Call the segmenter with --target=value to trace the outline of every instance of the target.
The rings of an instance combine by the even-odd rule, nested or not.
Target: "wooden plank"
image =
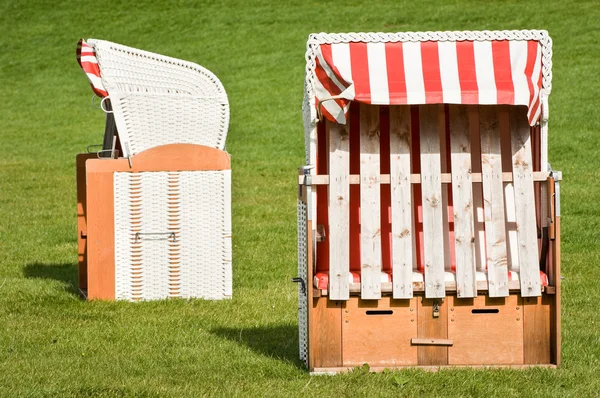
[[[523,311],[524,349],[524,364],[551,364],[551,306],[552,298],[546,295],[539,297],[529,297],[523,299]]]
[[[369,373],[385,372],[391,370],[414,369],[419,369],[428,372],[437,372],[443,370],[470,369],[479,370],[502,369],[508,369],[523,370],[535,368],[552,369],[556,369],[557,365],[524,365],[495,365],[465,365],[459,366],[455,365],[429,366],[415,366],[411,365],[405,366],[381,367],[369,367]],[[316,368],[311,371],[311,375],[333,375],[335,374],[353,371],[356,367],[329,367],[325,368]]]
[[[471,159],[469,121],[468,118],[467,107],[463,105],[451,105],[449,109],[450,116],[451,152],[452,171],[453,179],[452,185],[454,217],[454,239],[456,262],[456,274],[457,296],[462,298],[477,297],[476,275],[473,194],[472,190],[473,186],[471,175],[472,164]]]
[[[537,234],[533,177],[532,173],[533,169],[530,131],[525,107],[513,107],[510,112],[511,136],[513,159],[513,166],[517,231],[519,264],[521,287],[521,296],[526,297],[541,296],[541,286]]]
[[[510,181],[505,181],[503,177],[504,185],[505,215],[505,226],[507,241],[507,266],[509,270],[519,272],[518,248],[515,203],[514,184]],[[512,174],[512,157],[511,136],[509,116],[509,112],[508,107],[504,106],[499,107],[499,121],[501,141],[502,167],[503,175],[508,174]]]
[[[319,175],[312,175],[310,179],[310,185],[328,185],[330,181],[329,175],[325,174]],[[534,182],[546,182],[550,172],[533,172]],[[452,184],[452,173],[440,173],[440,180],[442,184]],[[411,184],[421,184],[421,174],[415,173],[409,175],[409,180]],[[356,185],[360,184],[360,174],[350,174],[348,180],[350,185]],[[471,177],[473,183],[482,183],[482,176],[481,172],[473,172],[472,170]],[[513,181],[513,172],[502,172],[502,181],[505,183]],[[390,184],[390,174],[380,174],[380,184]],[[471,145],[472,157],[475,156],[476,151],[480,163],[479,148],[473,148]],[[298,182],[300,184],[304,184],[304,176],[300,176]]]
[[[417,298],[418,304],[418,327],[417,338],[422,339],[448,339],[448,321],[447,300],[442,301],[437,299]],[[448,364],[448,346],[428,346],[422,345],[418,347],[418,365],[444,365]],[[439,317],[433,317],[433,307],[436,302],[439,307]]]
[[[379,130],[379,107],[361,104],[360,109],[360,173],[361,177],[360,192],[360,199],[361,209],[360,213],[361,225],[361,298],[366,299],[381,299],[381,272],[382,266],[380,208],[380,153]]]
[[[423,241],[425,270],[424,274],[425,282],[425,293],[427,298],[440,298],[445,297],[445,289],[444,278],[445,266],[444,251],[439,249],[444,247],[443,228],[442,193],[440,177],[441,171],[439,124],[440,105],[423,105],[419,107],[420,119],[420,149],[422,186],[423,220]]]
[[[406,106],[391,106],[390,111],[390,173],[391,195],[392,237],[393,298],[409,298],[413,297],[412,284],[413,250],[412,189],[410,181],[411,164],[410,153],[410,108]]]
[[[450,222],[449,195],[450,185],[442,185],[442,208],[442,218],[443,234],[442,232],[444,255],[444,266],[445,272],[451,272],[456,270],[452,268],[455,263],[455,256],[453,260],[451,252],[454,252],[454,244],[451,251],[450,246],[450,239],[454,240],[454,231],[451,231],[450,226]],[[441,175],[449,172],[448,154],[449,150],[449,143],[450,137],[448,135],[450,131],[446,131],[446,105],[440,107],[440,111],[438,115],[438,121],[440,141],[440,165]]]
[[[87,260],[88,290],[88,299],[115,300],[115,265],[114,242],[114,184],[112,171],[102,171],[92,172],[89,166],[96,162],[112,163],[114,160],[97,160],[91,159],[86,162],[87,188],[86,198],[87,206],[87,237],[88,243],[87,247],[88,253]]]
[[[497,107],[487,106],[479,106],[481,147],[482,178],[485,221],[486,254],[489,290],[490,297],[496,297],[509,296],[508,281],[507,256],[505,224],[504,205],[504,195],[502,177],[501,145]]]
[[[348,182],[349,170],[349,136],[348,125],[342,125],[328,121],[326,125],[329,142],[329,169],[330,182],[328,189],[329,207],[328,211],[329,219],[329,279],[329,290],[330,298],[334,300],[349,300],[349,294],[350,251],[349,242],[349,213],[350,187]]]
[[[386,297],[376,301],[372,300],[364,301],[355,296],[345,303],[342,311],[343,359],[343,366],[359,366],[365,363],[374,366],[417,365],[417,347],[411,346],[410,339],[417,334],[416,316],[417,312],[417,299],[405,300],[396,300]]]
[[[448,348],[448,364],[453,365],[523,365],[523,313],[521,300],[519,296],[514,294],[504,298],[493,298],[485,296],[479,296],[473,299],[458,299],[453,296],[449,296],[449,309],[448,338],[454,341],[453,346]]]
[[[313,311],[312,322],[309,327],[311,340],[312,353],[311,363],[314,368],[342,366],[342,331],[341,327],[342,319],[342,302],[329,300],[327,297],[313,299],[312,313]]]
[[[86,190],[86,177],[85,162],[89,159],[95,158],[97,154],[78,154],[76,158],[76,171],[77,193],[77,233],[78,249],[78,287],[84,293],[87,289],[87,229]]]
[[[485,221],[483,205],[483,190],[481,182],[481,149],[479,125],[479,106],[473,105],[467,107],[468,111],[471,149],[473,189],[474,226],[475,244],[475,255],[476,271],[487,272],[486,262],[485,225]]]

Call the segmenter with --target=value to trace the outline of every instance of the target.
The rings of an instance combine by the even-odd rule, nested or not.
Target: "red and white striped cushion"
[[[541,60],[541,44],[537,41],[517,41],[498,40],[494,41],[443,41],[366,43],[360,42],[325,44],[320,45],[316,53],[315,84],[316,104],[326,118],[345,124],[350,101],[383,105],[447,103],[452,104],[503,104],[527,106],[530,125],[535,125],[541,114],[540,94],[542,85]]]
[[[82,39],[80,39],[77,46],[77,61],[85,73],[89,80],[93,91],[97,95],[101,97],[107,97],[108,94],[103,85],[97,58],[96,57],[94,49]]]

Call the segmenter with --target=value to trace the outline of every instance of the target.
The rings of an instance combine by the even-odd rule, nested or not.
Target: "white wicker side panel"
[[[140,232],[139,224],[133,225],[132,221],[140,216],[140,206],[139,201],[131,203],[132,196],[139,197],[141,188],[139,173],[114,173],[114,221],[115,233],[114,237],[115,257],[115,299],[134,300],[133,284],[136,288],[136,297],[139,293],[138,287],[143,283],[143,276],[141,273],[141,266],[138,255],[136,261],[132,263],[132,256],[133,250],[139,250],[139,246],[135,241],[135,234]]]
[[[307,205],[298,199],[298,277],[302,278],[306,282],[306,289],[311,288],[311,285],[306,281],[307,275]],[[308,349],[308,320],[307,293],[302,284],[298,284],[298,315],[299,337],[299,349],[300,359],[306,363],[308,359],[307,355]]]
[[[180,173],[181,240],[180,244],[181,256],[181,297],[199,297],[207,299],[221,299],[231,297],[231,221],[230,186],[231,170],[225,171],[188,171]]]
[[[224,199],[223,197],[224,208],[223,217],[224,227],[222,233],[224,242],[223,257],[223,267],[225,279],[224,293],[225,297],[232,297],[232,291],[233,278],[232,271],[232,226],[231,203],[231,170],[221,171],[223,178],[223,191]]]
[[[173,240],[169,227],[169,216],[168,212],[169,192],[168,185],[169,177],[167,172],[141,173],[131,173],[122,172],[114,174],[115,202],[115,267],[116,299],[141,300],[163,299],[169,296],[169,242]]]

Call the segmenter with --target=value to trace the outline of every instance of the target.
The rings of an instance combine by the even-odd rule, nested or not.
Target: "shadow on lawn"
[[[55,264],[33,263],[27,264],[24,269],[24,276],[27,278],[38,279],[46,279],[55,280],[63,283],[64,290],[79,297],[78,283],[77,278],[78,273],[77,264],[71,263]]]
[[[230,340],[234,342],[244,344],[252,350],[267,357],[279,360],[294,365],[299,368],[304,369],[302,362],[299,360],[298,345],[298,330],[297,326],[289,325],[269,325],[271,326],[244,328],[217,328],[210,331],[216,335]]]

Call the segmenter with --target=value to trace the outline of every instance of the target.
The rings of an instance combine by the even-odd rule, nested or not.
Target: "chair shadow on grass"
[[[80,297],[78,286],[78,267],[76,263],[47,264],[36,262],[25,265],[23,273],[24,277],[32,279],[45,279],[58,281],[62,283],[64,290],[78,297]]]
[[[212,329],[211,332],[216,335],[246,346],[255,352],[263,355],[295,366],[304,370],[303,364],[299,358],[298,326],[292,325],[269,325],[261,327],[250,327],[246,328],[240,327],[225,327]]]

